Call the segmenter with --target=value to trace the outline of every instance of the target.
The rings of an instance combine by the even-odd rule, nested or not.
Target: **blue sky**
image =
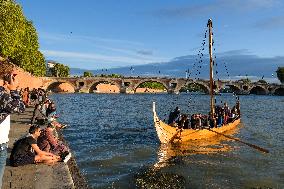
[[[280,0],[182,0],[143,0],[139,1],[133,0],[50,0],[46,1],[32,0],[16,0],[22,7],[25,15],[28,19],[33,21],[39,35],[40,49],[47,59],[51,59],[75,68],[94,69],[110,68],[158,62],[167,62],[176,57],[197,54],[203,40],[208,18],[212,18],[213,22],[216,52],[238,51],[244,54],[256,55],[261,58],[284,56],[284,1]]]

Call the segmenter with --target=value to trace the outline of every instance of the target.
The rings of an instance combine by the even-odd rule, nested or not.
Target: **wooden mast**
[[[214,118],[214,112],[215,114],[214,109],[215,111],[214,105],[215,107],[214,102],[214,91],[213,87],[214,83],[213,78],[213,66],[212,49],[212,41],[213,43],[212,34],[212,20],[210,19],[209,18],[207,26],[209,31],[209,49],[210,65],[210,114],[211,118]]]

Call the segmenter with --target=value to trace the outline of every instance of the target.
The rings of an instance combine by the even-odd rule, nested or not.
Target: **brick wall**
[[[13,74],[17,74],[15,78],[16,80],[16,84],[19,88],[24,88],[29,87],[30,89],[35,88],[40,88],[42,85],[43,84],[42,79],[36,77],[27,72],[20,68],[14,65],[12,72]],[[0,78],[0,85],[3,86],[3,74]],[[0,65],[0,70],[2,70],[2,72],[5,68],[1,63]],[[9,74],[8,72],[7,74]]]
[[[30,89],[34,88],[38,88],[42,87],[42,83],[43,85],[42,79],[36,77],[27,72],[26,72],[22,69],[17,67],[16,66],[12,72],[18,75],[15,77],[18,82],[19,88],[24,88],[29,87]]]

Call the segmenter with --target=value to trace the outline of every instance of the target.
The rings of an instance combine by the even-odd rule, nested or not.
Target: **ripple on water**
[[[242,111],[242,125],[233,136],[242,140],[268,149],[271,153],[265,154],[232,140],[228,141],[222,140],[217,144],[199,144],[192,142],[191,148],[178,146],[171,148],[164,148],[159,144],[153,124],[152,104],[155,100],[157,107],[157,112],[162,119],[167,118],[168,113],[178,105],[183,112],[191,114],[196,112],[207,113],[208,109],[209,95],[203,95],[129,95],[119,94],[115,95],[99,94],[80,94],[60,95],[56,94],[52,96],[58,106],[57,110],[60,116],[60,121],[71,125],[63,131],[65,138],[69,143],[77,160],[78,165],[92,187],[97,188],[165,188],[284,188],[283,168],[284,164],[284,132],[283,117],[284,113],[283,102],[283,97],[269,96],[240,96]],[[230,95],[216,96],[218,104],[221,97],[232,107],[235,102]],[[188,106],[189,98],[192,98],[189,108]]]

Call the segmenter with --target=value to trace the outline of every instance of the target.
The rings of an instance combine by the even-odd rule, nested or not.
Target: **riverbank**
[[[37,164],[25,165],[27,166],[14,167],[10,166],[8,157],[9,158],[11,150],[15,141],[21,136],[28,132],[29,127],[28,122],[29,123],[32,116],[33,108],[27,108],[24,114],[13,114],[11,117],[11,127],[9,135],[8,152],[4,174],[2,180],[2,189],[11,188],[69,188],[88,188],[87,183],[81,175],[74,158],[70,159],[67,164],[62,162],[60,162],[52,166],[45,165],[41,164],[35,165]]]

